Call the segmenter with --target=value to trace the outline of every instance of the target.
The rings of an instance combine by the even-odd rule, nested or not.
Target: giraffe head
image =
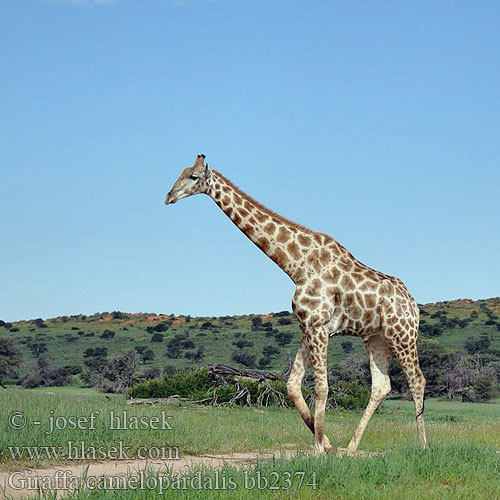
[[[171,189],[168,193],[165,200],[165,204],[172,204],[181,199],[199,193],[204,193],[207,191],[209,182],[211,175],[211,171],[208,164],[204,165],[205,155],[201,154],[197,156],[197,157],[193,166],[184,169],[182,173]]]

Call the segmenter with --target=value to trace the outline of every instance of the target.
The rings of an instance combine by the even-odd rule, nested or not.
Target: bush
[[[496,397],[499,393],[497,381],[495,377],[488,375],[481,375],[472,380],[472,387],[474,391],[476,398],[480,401],[487,401]]]
[[[54,368],[54,360],[46,355],[40,355],[37,359],[34,367],[19,382],[20,385],[25,388],[33,388],[41,386],[64,386],[69,384],[73,378],[71,373],[73,370],[68,367],[62,368]]]
[[[226,381],[216,380],[206,368],[185,370],[163,378],[150,380],[134,385],[128,392],[129,397],[136,398],[164,398],[177,396],[195,401],[199,401],[209,399],[211,404],[216,405],[259,406],[273,406],[293,408],[294,404],[288,396],[285,382],[280,380],[265,383],[244,377],[226,377]],[[355,410],[364,408],[368,403],[370,392],[367,388],[353,382],[340,381],[331,386],[327,403],[327,407],[336,409],[341,408]],[[306,400],[313,404],[314,393],[312,389],[305,387],[303,393]]]
[[[104,339],[112,338],[115,336],[115,332],[108,329],[107,329],[101,334],[101,338]]]
[[[292,322],[290,318],[282,317],[280,317],[277,322],[279,324],[277,325],[282,325],[282,326],[286,325],[290,325]]]
[[[184,370],[171,375],[167,375],[162,379],[156,379],[134,385],[128,392],[129,396],[135,398],[164,398],[173,396],[177,396],[196,400],[205,398],[208,391],[213,383],[212,377],[209,371],[205,369],[195,369],[191,370]]]
[[[256,356],[253,354],[246,350],[241,350],[239,351],[235,351],[232,355],[232,360],[242,365],[247,367],[251,367],[255,366],[255,362]]]

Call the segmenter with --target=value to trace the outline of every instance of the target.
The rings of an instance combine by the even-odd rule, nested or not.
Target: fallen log
[[[215,365],[208,365],[207,368],[212,373],[218,375],[227,375],[240,376],[252,378],[260,381],[271,380],[286,380],[284,375],[270,371],[254,369],[241,368],[230,366],[217,364]]]

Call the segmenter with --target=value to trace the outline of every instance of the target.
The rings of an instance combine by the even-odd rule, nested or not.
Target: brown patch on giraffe
[[[245,218],[246,217],[249,215],[249,212],[246,210],[240,208],[239,211],[240,215]]]
[[[233,201],[238,205],[242,205],[243,201],[241,197],[235,193],[233,193]]]
[[[359,305],[364,308],[365,307],[364,296],[359,292],[355,292],[356,299]]]
[[[343,297],[343,302],[344,306],[348,311],[353,306],[355,299],[354,300],[354,295],[351,293],[345,293]]]
[[[353,279],[354,280],[359,283],[363,282],[364,281],[364,277],[362,273],[358,272],[352,272],[351,275]]]
[[[229,205],[231,200],[230,200],[229,196],[225,196],[222,201],[222,203],[226,206],[228,206]]]
[[[301,304],[311,311],[316,309],[320,304],[320,300],[318,299],[311,299],[307,297],[305,297],[301,299]]]
[[[366,305],[367,308],[374,308],[376,304],[377,298],[376,294],[372,293],[366,293],[368,294],[364,294],[364,301]]]
[[[227,207],[229,208],[225,208],[224,211],[227,215],[229,217],[231,217],[233,213],[233,211],[232,207]]]
[[[370,324],[373,322],[375,315],[373,311],[371,310],[365,310],[363,314],[363,322],[366,324]]]
[[[249,235],[253,233],[255,229],[253,226],[247,223],[242,227],[242,231],[246,234]]]
[[[302,321],[306,319],[308,312],[302,309],[297,309],[295,312],[296,315],[300,321]]]
[[[255,219],[261,223],[268,219],[269,217],[265,214],[259,211],[256,211],[254,215]]]
[[[258,240],[258,244],[261,249],[265,252],[266,252],[269,250],[270,244],[269,240],[266,238],[262,237]]]
[[[221,192],[219,191],[217,191],[214,196],[214,198],[216,201],[216,203],[219,199],[220,201],[221,196]]]
[[[359,290],[364,292],[369,291],[376,291],[379,285],[376,283],[372,281],[366,281],[360,285]]]
[[[313,236],[314,240],[320,245],[323,245],[323,239],[320,233],[314,233]]]
[[[274,223],[270,222],[264,227],[264,230],[266,233],[270,235],[274,234],[275,230],[276,230],[276,226]]]
[[[313,297],[319,295],[320,291],[321,291],[322,285],[321,281],[317,278],[314,278],[306,290],[306,294]]]
[[[235,224],[238,225],[240,224],[242,219],[241,219],[240,215],[236,212],[235,212],[232,219]]]
[[[355,288],[354,283],[348,274],[344,274],[341,279],[340,284],[343,288],[343,289],[347,291]]]
[[[340,260],[337,264],[340,269],[346,272],[350,272],[352,270],[353,266],[353,265],[352,261],[345,259],[340,259]]]
[[[283,243],[284,243],[289,240],[291,236],[291,232],[287,229],[285,227],[281,226],[278,233],[277,240],[278,242]]]
[[[327,283],[333,284],[337,284],[338,283],[341,276],[341,275],[340,271],[336,268],[335,267],[331,269],[322,274],[322,276],[323,280]]]
[[[309,247],[312,241],[310,237],[306,235],[302,234],[299,234],[297,239],[298,239],[299,244],[305,247]]]
[[[222,191],[226,192],[224,193],[229,193],[231,190],[229,186],[225,185],[222,186]]]
[[[392,283],[388,280],[384,280],[384,281],[381,286],[380,289],[381,294],[383,294],[387,296],[392,296],[394,293],[394,287]]]
[[[333,303],[337,303],[340,302],[340,291],[335,287],[327,287],[326,290],[326,294],[327,298],[332,299],[333,299]]]
[[[278,265],[278,266],[283,267],[284,265],[288,260],[287,255],[279,248],[277,248],[271,257]]]
[[[353,304],[350,309],[350,312],[353,319],[360,319],[362,315],[362,310],[355,302],[355,298],[353,301]]]
[[[251,203],[246,200],[245,200],[244,204],[244,208],[249,211],[251,212],[255,208]]]
[[[327,250],[323,249],[321,249],[319,253],[319,259],[321,264],[324,265],[329,264],[327,263],[331,262],[331,255]]]
[[[287,247],[287,249],[291,256],[294,260],[298,260],[301,256],[301,254],[300,250],[298,246],[295,242],[291,242]]]
[[[248,220],[249,223],[255,226],[256,224],[257,226],[257,221],[251,216]]]

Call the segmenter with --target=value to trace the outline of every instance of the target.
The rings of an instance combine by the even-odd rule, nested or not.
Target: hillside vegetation
[[[294,356],[300,337],[299,326],[294,316],[286,311],[264,315],[209,317],[196,317],[146,313],[130,314],[117,311],[86,315],[64,316],[47,319],[40,318],[12,323],[0,322],[0,336],[14,338],[20,345],[24,362],[17,371],[19,377],[24,376],[41,356],[49,356],[57,368],[66,368],[75,375],[93,358],[101,358],[121,351],[136,350],[140,357],[140,364],[153,373],[158,369],[162,372],[202,364],[220,363],[278,370],[285,370]],[[496,358],[500,353],[500,297],[483,300],[473,301],[467,299],[441,302],[421,305],[420,339],[431,339],[448,351],[467,354],[486,353]],[[329,364],[334,365],[349,358],[355,364],[366,358],[361,340],[353,337],[331,338],[329,349]]]

